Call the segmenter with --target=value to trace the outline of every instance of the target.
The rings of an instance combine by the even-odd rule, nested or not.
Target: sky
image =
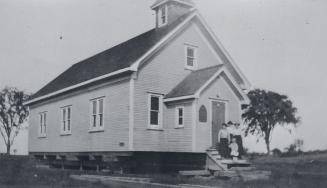
[[[253,88],[262,88],[288,95],[298,109],[302,120],[297,129],[290,134],[284,128],[277,128],[273,135],[272,147],[284,148],[296,138],[304,139],[304,150],[327,149],[327,127],[325,117],[327,100],[326,65],[327,35],[327,1],[323,0],[194,0],[200,12],[221,42],[252,84]],[[154,12],[149,8],[155,0],[0,0],[0,88],[7,86],[13,86],[24,90],[29,93],[35,92],[73,64],[140,34],[154,27]],[[21,151],[27,152],[26,131],[19,137],[14,147]],[[262,150],[265,146],[261,143],[257,144],[254,139],[247,139],[246,144],[255,150]],[[4,148],[0,142],[0,150]]]

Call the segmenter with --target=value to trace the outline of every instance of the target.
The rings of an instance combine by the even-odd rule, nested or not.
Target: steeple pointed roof
[[[195,6],[195,3],[191,0],[158,0],[150,7],[153,9],[154,9],[161,5],[165,3],[171,2],[175,2],[183,4],[188,6],[193,7]]]

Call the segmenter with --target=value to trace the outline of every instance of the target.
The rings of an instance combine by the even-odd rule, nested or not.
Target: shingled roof
[[[57,77],[41,89],[34,94],[30,100],[47,95],[60,90],[64,89],[101,76],[129,67],[136,61],[146,53],[153,47],[162,39],[175,28],[181,23],[190,15],[194,12],[190,10],[190,12],[182,16],[177,20],[173,23],[165,27],[159,28],[155,28],[144,33],[138,36],[100,53],[78,63],[72,66]]]
[[[175,98],[179,97],[190,96],[196,94],[197,91],[220,69],[224,66],[222,65],[218,65],[216,66],[210,67],[191,72],[187,77],[183,80],[173,89],[165,96],[165,99]]]

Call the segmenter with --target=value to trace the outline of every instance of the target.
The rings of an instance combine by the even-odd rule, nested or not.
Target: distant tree
[[[280,149],[276,148],[272,150],[273,155],[277,157],[280,157],[282,155],[282,151]]]
[[[272,132],[276,125],[282,125],[280,126],[290,125],[290,124],[295,126],[299,121],[299,117],[296,116],[297,110],[293,105],[292,101],[288,99],[287,95],[282,95],[271,91],[267,91],[259,89],[256,89],[249,92],[248,95],[251,104],[243,106],[244,113],[242,115],[243,120],[247,126],[245,131],[246,137],[250,132],[250,134],[259,136],[264,138],[266,144],[267,152],[270,155],[270,144],[272,137]]]
[[[0,93],[0,132],[6,146],[7,151],[6,152],[7,155],[10,155],[10,149],[13,144],[15,139],[22,127],[22,125],[26,120],[29,114],[28,108],[22,104],[30,97],[22,91],[15,88],[5,87]]]

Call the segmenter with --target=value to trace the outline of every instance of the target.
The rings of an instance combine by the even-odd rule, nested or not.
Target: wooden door
[[[212,101],[212,146],[215,147],[218,141],[218,133],[221,128],[223,123],[225,123],[225,122],[226,104],[222,102],[216,101]]]

